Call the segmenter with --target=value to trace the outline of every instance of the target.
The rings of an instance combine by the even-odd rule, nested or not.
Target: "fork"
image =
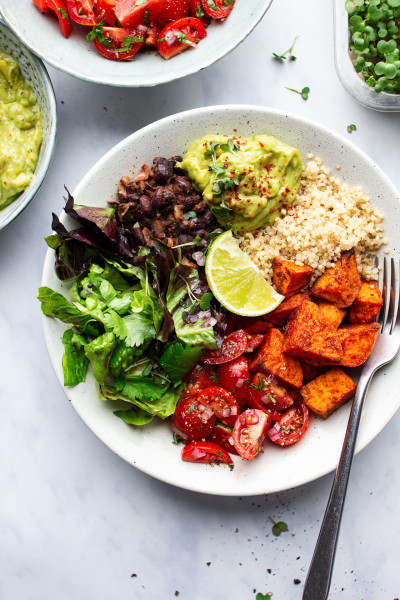
[[[383,366],[391,362],[397,354],[400,346],[400,312],[399,283],[395,268],[395,263],[393,258],[389,261],[385,256],[383,264],[383,283],[382,288],[383,304],[378,317],[378,321],[381,326],[373,351],[363,366],[353,402],[339,462],[311,563],[303,591],[303,600],[327,600],[329,592],[340,526],[349,477],[354,453],[363,404],[371,381],[375,373]]]

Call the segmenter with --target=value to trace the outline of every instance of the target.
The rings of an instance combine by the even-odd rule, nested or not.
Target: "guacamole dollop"
[[[282,213],[282,209],[292,205],[299,187],[302,171],[302,159],[298,150],[269,135],[258,135],[247,138],[232,136],[210,134],[192,143],[187,150],[182,161],[176,165],[185,170],[195,187],[203,193],[203,197],[220,223],[225,226],[234,226],[238,232],[250,231],[273,223]]]
[[[31,88],[21,74],[18,63],[11,57],[0,50],[0,191],[0,211],[16,199],[30,184],[37,164],[41,145],[43,128],[41,115]]]

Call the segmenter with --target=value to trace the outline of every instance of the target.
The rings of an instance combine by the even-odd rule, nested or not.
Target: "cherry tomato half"
[[[74,21],[79,24],[89,26],[94,26],[97,22],[95,14],[90,0],[65,0],[69,16]]]
[[[257,333],[250,333],[246,331],[247,339],[247,346],[245,352],[252,352],[259,346],[260,346],[265,336],[263,334]]]
[[[207,33],[203,24],[198,18],[188,17],[187,18],[179,19],[170,23],[161,30],[157,46],[158,51],[163,58],[167,60],[176,55],[191,47],[195,47],[199,41],[206,37]]]
[[[161,0],[162,8],[154,21],[155,25],[160,29],[161,29],[171,22],[175,20],[183,18],[188,17],[189,13],[189,0]]]
[[[246,358],[242,355],[231,361],[218,366],[217,371],[218,382],[220,386],[232,394],[232,396],[236,399],[242,409],[247,404],[249,396],[249,368]]]
[[[239,455],[233,444],[233,429],[221,422],[217,421],[215,424],[211,434],[209,440],[217,444],[223,448],[227,451],[232,454]]]
[[[211,408],[205,404],[201,403],[196,396],[189,396],[177,405],[171,422],[171,427],[179,436],[188,441],[206,438],[210,435],[214,426],[216,418]]]
[[[117,27],[103,27],[99,24],[93,29],[91,33],[97,30],[101,32],[93,39],[93,43],[97,51],[105,57],[112,60],[120,61],[132,59],[144,42],[144,34],[136,30],[129,30]]]
[[[205,26],[207,26],[211,20],[209,16],[207,15],[206,14],[203,8],[201,0],[189,0],[189,15],[198,18],[202,21]]]
[[[225,337],[220,348],[213,350],[207,350],[201,359],[202,362],[206,364],[221,364],[229,362],[240,356],[245,352],[247,345],[247,338],[246,333],[242,330],[237,330]]]
[[[115,8],[117,0],[97,0],[95,10],[99,21],[103,16],[105,22],[109,25],[114,27],[118,24],[118,20],[115,14]]]
[[[69,37],[71,30],[71,21],[66,7],[64,3],[60,0],[33,0],[34,3],[40,11],[46,14],[51,14],[53,11],[58,18],[60,30],[62,34],[65,38]]]
[[[223,463],[233,465],[232,459],[225,449],[215,443],[208,441],[192,441],[183,448],[181,456],[183,461],[206,463]]]
[[[239,454],[246,460],[253,460],[258,453],[263,453],[263,445],[268,428],[270,424],[270,419],[265,412],[255,409],[247,409],[239,416],[233,429],[233,439],[234,445]]]
[[[264,411],[269,410],[281,411],[286,409],[293,405],[294,399],[283,386],[279,384],[277,378],[272,375],[268,375],[261,373],[257,373],[254,377],[252,384],[250,386],[249,400],[248,401],[250,407],[256,408]]]
[[[136,28],[139,26],[149,26],[157,17],[163,8],[163,3],[158,0],[117,0],[115,7],[115,13],[118,20],[125,29]]]
[[[188,374],[184,377],[184,381],[188,386],[182,391],[181,397],[185,397],[191,395],[196,395],[200,391],[211,386],[215,385],[217,378],[214,371],[211,367],[204,368],[200,363],[197,363]]]
[[[294,403],[295,404],[283,413],[280,420],[273,425],[268,431],[268,436],[271,441],[279,445],[284,446],[290,445],[298,441],[304,434],[307,429],[309,422],[309,410],[303,401],[298,400]]]
[[[232,10],[235,4],[235,0],[201,0],[204,11],[207,15],[215,19],[222,19],[228,16]]]
[[[221,387],[213,386],[200,391],[197,395],[197,399],[201,404],[209,406],[218,419],[230,427],[233,427],[239,414],[239,406],[234,397],[228,392]]]

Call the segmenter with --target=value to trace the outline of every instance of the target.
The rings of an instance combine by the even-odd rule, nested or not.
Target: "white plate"
[[[60,34],[57,17],[42,15],[31,0],[1,0],[1,11],[4,18],[20,39],[36,54],[52,66],[71,75],[87,81],[123,87],[141,87],[159,85],[192,74],[214,63],[226,55],[245,39],[262,18],[272,3],[272,0],[238,0],[232,12],[223,23],[212,22],[207,31],[207,37],[193,50],[188,50],[170,60],[166,61],[152,52],[139,55],[132,61],[118,63],[104,58],[85,39],[88,28],[73,23],[70,37],[66,39]]]
[[[90,170],[72,194],[78,204],[102,205],[115,196],[120,177],[138,170],[145,163],[151,164],[153,157],[182,154],[190,142],[208,133],[248,135],[268,133],[298,148],[305,160],[308,150],[319,155],[325,164],[333,169],[340,163],[340,178],[352,186],[361,184],[373,203],[386,213],[385,227],[393,257],[399,257],[400,205],[399,194],[381,170],[363,153],[345,139],[314,122],[272,109],[248,106],[217,106],[192,110],[167,117],[134,133],[112,149]],[[144,428],[135,428],[126,424],[112,414],[114,404],[102,402],[98,399],[93,378],[89,375],[85,384],[64,389],[74,408],[92,431],[114,452],[139,469],[158,479],[183,488],[217,495],[254,495],[279,491],[307,483],[333,470],[339,457],[350,407],[345,405],[325,421],[313,417],[306,435],[293,447],[282,448],[266,442],[264,454],[249,462],[236,458],[233,472],[223,466],[200,465],[182,462],[180,458],[181,446],[173,446],[171,433],[168,423],[157,420]],[[357,449],[362,449],[380,432],[400,406],[400,380],[396,371],[396,364],[392,363],[374,378],[367,398],[360,428]],[[63,350],[61,339],[64,326],[56,320],[44,316],[44,331],[49,354],[61,385],[63,380],[61,361]],[[68,286],[61,285],[55,276],[53,267],[54,259],[53,252],[49,250],[44,265],[43,284],[65,293]],[[64,213],[62,222],[69,222]]]

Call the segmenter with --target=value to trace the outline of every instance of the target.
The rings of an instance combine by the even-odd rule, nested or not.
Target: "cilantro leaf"
[[[203,352],[201,348],[185,346],[178,342],[173,342],[167,346],[159,361],[160,366],[165,370],[171,380],[175,384],[180,383],[185,375],[189,372],[200,359]]]

